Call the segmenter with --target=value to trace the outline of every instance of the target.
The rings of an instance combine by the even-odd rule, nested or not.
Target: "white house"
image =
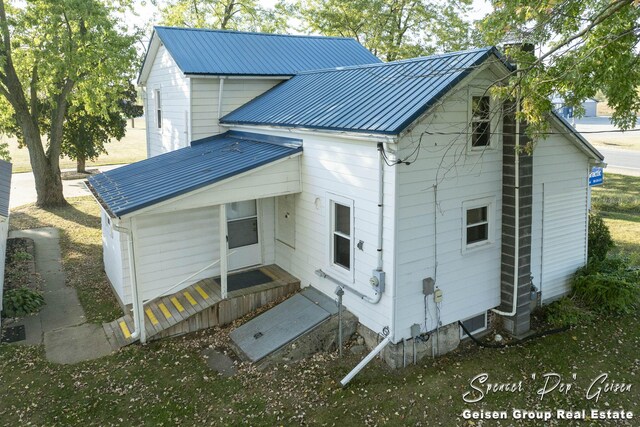
[[[183,148],[176,123],[189,123],[188,135],[205,136],[195,131],[195,96],[183,122],[176,117],[169,121],[165,103],[171,103],[169,86],[162,100],[161,138],[149,139],[149,153],[170,152],[90,178],[89,186],[102,206],[105,269],[123,304],[132,304],[138,330],[143,320],[143,301],[190,286],[206,277],[216,277],[223,300],[226,296],[228,273],[272,263],[299,279],[303,286],[312,286],[333,298],[337,283],[345,291],[344,304],[368,331],[386,333],[392,345],[429,333],[444,334],[440,353],[456,345],[460,337],[457,321],[465,321],[472,333],[484,329],[488,312],[495,310],[505,318],[505,327],[517,336],[528,330],[532,284],[546,302],[568,293],[571,274],[586,262],[588,190],[587,179],[591,165],[602,161],[602,156],[558,116],[548,118],[556,133],[538,144],[530,157],[517,148],[525,143],[524,124],[515,122],[512,106],[502,106],[489,96],[487,89],[513,70],[494,47],[387,63],[360,64],[299,72],[250,101],[257,91],[246,94],[247,103],[226,114],[208,117],[210,135]],[[165,81],[178,80],[173,69],[145,63],[148,76],[166,74]],[[226,79],[218,78],[219,94],[227,89]],[[163,63],[171,63],[170,53],[162,53]],[[147,110],[147,121],[157,113]],[[180,97],[189,99],[187,89]]]

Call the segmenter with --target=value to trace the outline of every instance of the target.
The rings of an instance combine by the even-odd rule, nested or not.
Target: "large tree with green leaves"
[[[260,7],[257,0],[170,0],[167,5],[161,8],[161,21],[163,25],[197,28],[209,28],[227,30],[238,30],[271,32],[282,31],[286,30],[286,8],[280,3],[273,9],[267,9]]]
[[[45,207],[65,204],[60,175],[59,162],[69,103],[81,103],[90,114],[107,114],[114,100],[112,94],[128,86],[137,56],[133,46],[134,36],[125,35],[114,14],[117,10],[112,2],[97,0],[36,0],[20,1],[0,0],[0,130],[15,134],[28,149],[36,186],[38,206]],[[120,10],[128,5],[124,0],[116,3]]]
[[[490,44],[517,42],[532,43],[539,48],[536,54],[513,48],[506,53],[521,65],[518,72],[507,85],[497,91],[504,96],[512,95],[518,91],[522,94],[522,107],[521,118],[528,120],[530,133],[543,136],[548,122],[546,118],[552,107],[550,100],[552,95],[559,94],[571,106],[578,107],[583,99],[595,97],[597,93],[604,94],[614,111],[612,119],[620,128],[627,129],[634,126],[640,106],[640,0],[494,0],[493,4],[495,11],[479,24],[485,41]]]
[[[298,0],[295,8],[298,17],[308,31],[328,35],[353,37],[381,59],[388,61],[419,56],[439,51],[459,50],[468,46],[469,40],[469,24],[464,19],[472,0],[456,0],[444,2],[438,2],[423,0]]]
[[[107,153],[105,145],[113,139],[120,141],[126,134],[127,119],[141,116],[143,112],[142,106],[136,104],[137,93],[134,86],[130,85],[126,91],[119,94],[113,94],[119,98],[107,114],[89,112],[83,103],[73,103],[69,106],[67,119],[64,124],[64,128],[61,153],[76,161],[76,170],[80,173],[86,172],[86,161],[96,159],[99,155]]]

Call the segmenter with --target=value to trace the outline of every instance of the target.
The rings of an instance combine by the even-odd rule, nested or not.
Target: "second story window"
[[[491,104],[489,96],[473,96],[471,106],[471,147],[486,147],[490,145],[491,135],[491,111],[490,106]]]
[[[161,96],[161,92],[158,88],[155,91],[155,99],[156,121],[156,127],[159,129],[163,128],[162,127],[162,109]]]

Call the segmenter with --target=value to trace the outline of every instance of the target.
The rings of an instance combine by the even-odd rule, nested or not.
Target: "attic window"
[[[155,92],[155,99],[156,121],[156,127],[159,129],[163,128],[162,127],[162,121],[161,94],[160,89],[156,89]]]
[[[491,123],[490,96],[472,96],[471,114],[472,118],[471,123],[472,128],[471,145],[472,147],[486,147],[490,145]]]

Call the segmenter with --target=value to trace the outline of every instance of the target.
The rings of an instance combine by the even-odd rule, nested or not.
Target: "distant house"
[[[600,163],[604,157],[557,115],[548,117],[555,134],[538,144],[532,156],[515,154],[525,141],[523,124],[516,123],[512,110],[497,103],[485,89],[513,70],[494,47],[386,63],[357,64],[292,73],[272,87],[236,93],[244,100],[221,114],[205,114],[200,130],[195,131],[195,91],[180,89],[179,100],[192,93],[190,144],[182,145],[183,133],[163,118],[160,122],[162,143],[150,142],[150,154],[167,153],[89,178],[89,186],[102,207],[105,269],[120,299],[144,317],[141,301],[191,286],[203,279],[213,278],[223,301],[227,296],[227,277],[230,273],[272,264],[299,279],[302,286],[312,286],[333,299],[336,284],[345,290],[344,303],[366,329],[374,333],[388,332],[393,346],[422,334],[444,335],[439,353],[452,349],[460,339],[459,320],[475,333],[487,327],[487,316],[493,309],[504,317],[504,326],[515,335],[528,331],[532,289],[539,292],[544,303],[569,293],[569,279],[575,270],[586,263],[589,189],[586,181],[591,165]],[[173,105],[172,78],[171,53],[142,72],[149,75],[165,73],[166,91],[161,105]],[[197,92],[207,106],[218,105],[216,96],[229,88],[217,76],[218,90]],[[147,108],[148,122],[161,115]],[[225,33],[230,39],[243,33]],[[233,59],[244,65],[244,56]]]
[[[556,97],[552,99],[555,111],[560,115],[566,119],[573,117],[573,108],[566,106],[564,99]],[[589,98],[582,102],[582,107],[584,110],[584,117],[597,117],[597,106],[598,102],[594,99]]]
[[[2,310],[5,266],[6,248],[9,224],[9,205],[11,185],[12,169],[12,164],[4,160],[0,160],[0,311]]]

